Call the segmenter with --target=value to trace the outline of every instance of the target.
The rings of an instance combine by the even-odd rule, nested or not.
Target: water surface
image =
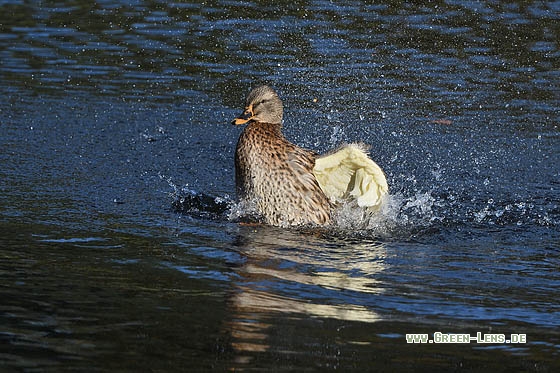
[[[7,370],[127,371],[150,370],[392,370],[399,369],[556,371],[560,355],[560,217],[559,2],[436,1],[429,4],[299,1],[273,6],[264,2],[226,1],[193,2],[127,1],[22,2],[0,1],[0,143],[0,219],[1,291],[0,364]],[[239,225],[240,211],[235,202],[233,154],[240,129],[228,124],[241,111],[248,89],[263,82],[272,85],[284,99],[286,137],[302,146],[322,152],[346,142],[362,141],[371,145],[371,155],[387,173],[391,196],[380,216],[364,223],[350,207],[341,212],[338,226],[333,230],[303,231]],[[526,344],[406,344],[406,333],[522,333],[528,335]]]

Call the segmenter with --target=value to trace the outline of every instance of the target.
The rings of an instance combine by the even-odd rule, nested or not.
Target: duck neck
[[[263,140],[273,138],[284,139],[284,135],[282,133],[282,123],[273,123],[255,122],[251,122],[246,128],[244,132],[247,134],[253,134],[257,136],[257,139],[261,139]]]

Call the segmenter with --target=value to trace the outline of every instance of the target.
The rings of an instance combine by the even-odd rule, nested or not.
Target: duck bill
[[[234,125],[240,125],[245,124],[253,119],[254,115],[252,108],[252,106],[250,106],[246,108],[246,109],[243,113],[232,121],[233,126]]]
[[[233,125],[240,125],[245,124],[251,120],[252,118],[253,117],[249,117],[242,115],[242,116],[235,118],[232,122]]]

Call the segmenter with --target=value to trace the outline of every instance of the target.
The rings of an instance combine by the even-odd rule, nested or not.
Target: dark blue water
[[[560,366],[560,131],[559,2],[495,2],[441,1],[428,4],[302,1],[280,4],[228,1],[185,3],[130,1],[17,2],[0,0],[0,368],[9,371],[337,370],[556,371]],[[362,141],[371,145],[371,156],[386,171],[391,197],[380,214],[366,223],[350,206],[341,211],[335,229],[306,231],[239,225],[244,212],[235,200],[233,154],[240,129],[228,124],[241,110],[250,87],[263,83],[273,85],[285,102],[285,135],[300,146],[324,152],[345,142]],[[528,343],[406,344],[406,333],[525,334]]]

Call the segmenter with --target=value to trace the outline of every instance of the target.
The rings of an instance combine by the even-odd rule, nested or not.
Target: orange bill
[[[239,116],[232,121],[232,124],[237,125],[241,125],[246,123],[253,119],[254,115],[252,107],[252,105],[248,105],[250,106],[246,107],[244,112]]]

